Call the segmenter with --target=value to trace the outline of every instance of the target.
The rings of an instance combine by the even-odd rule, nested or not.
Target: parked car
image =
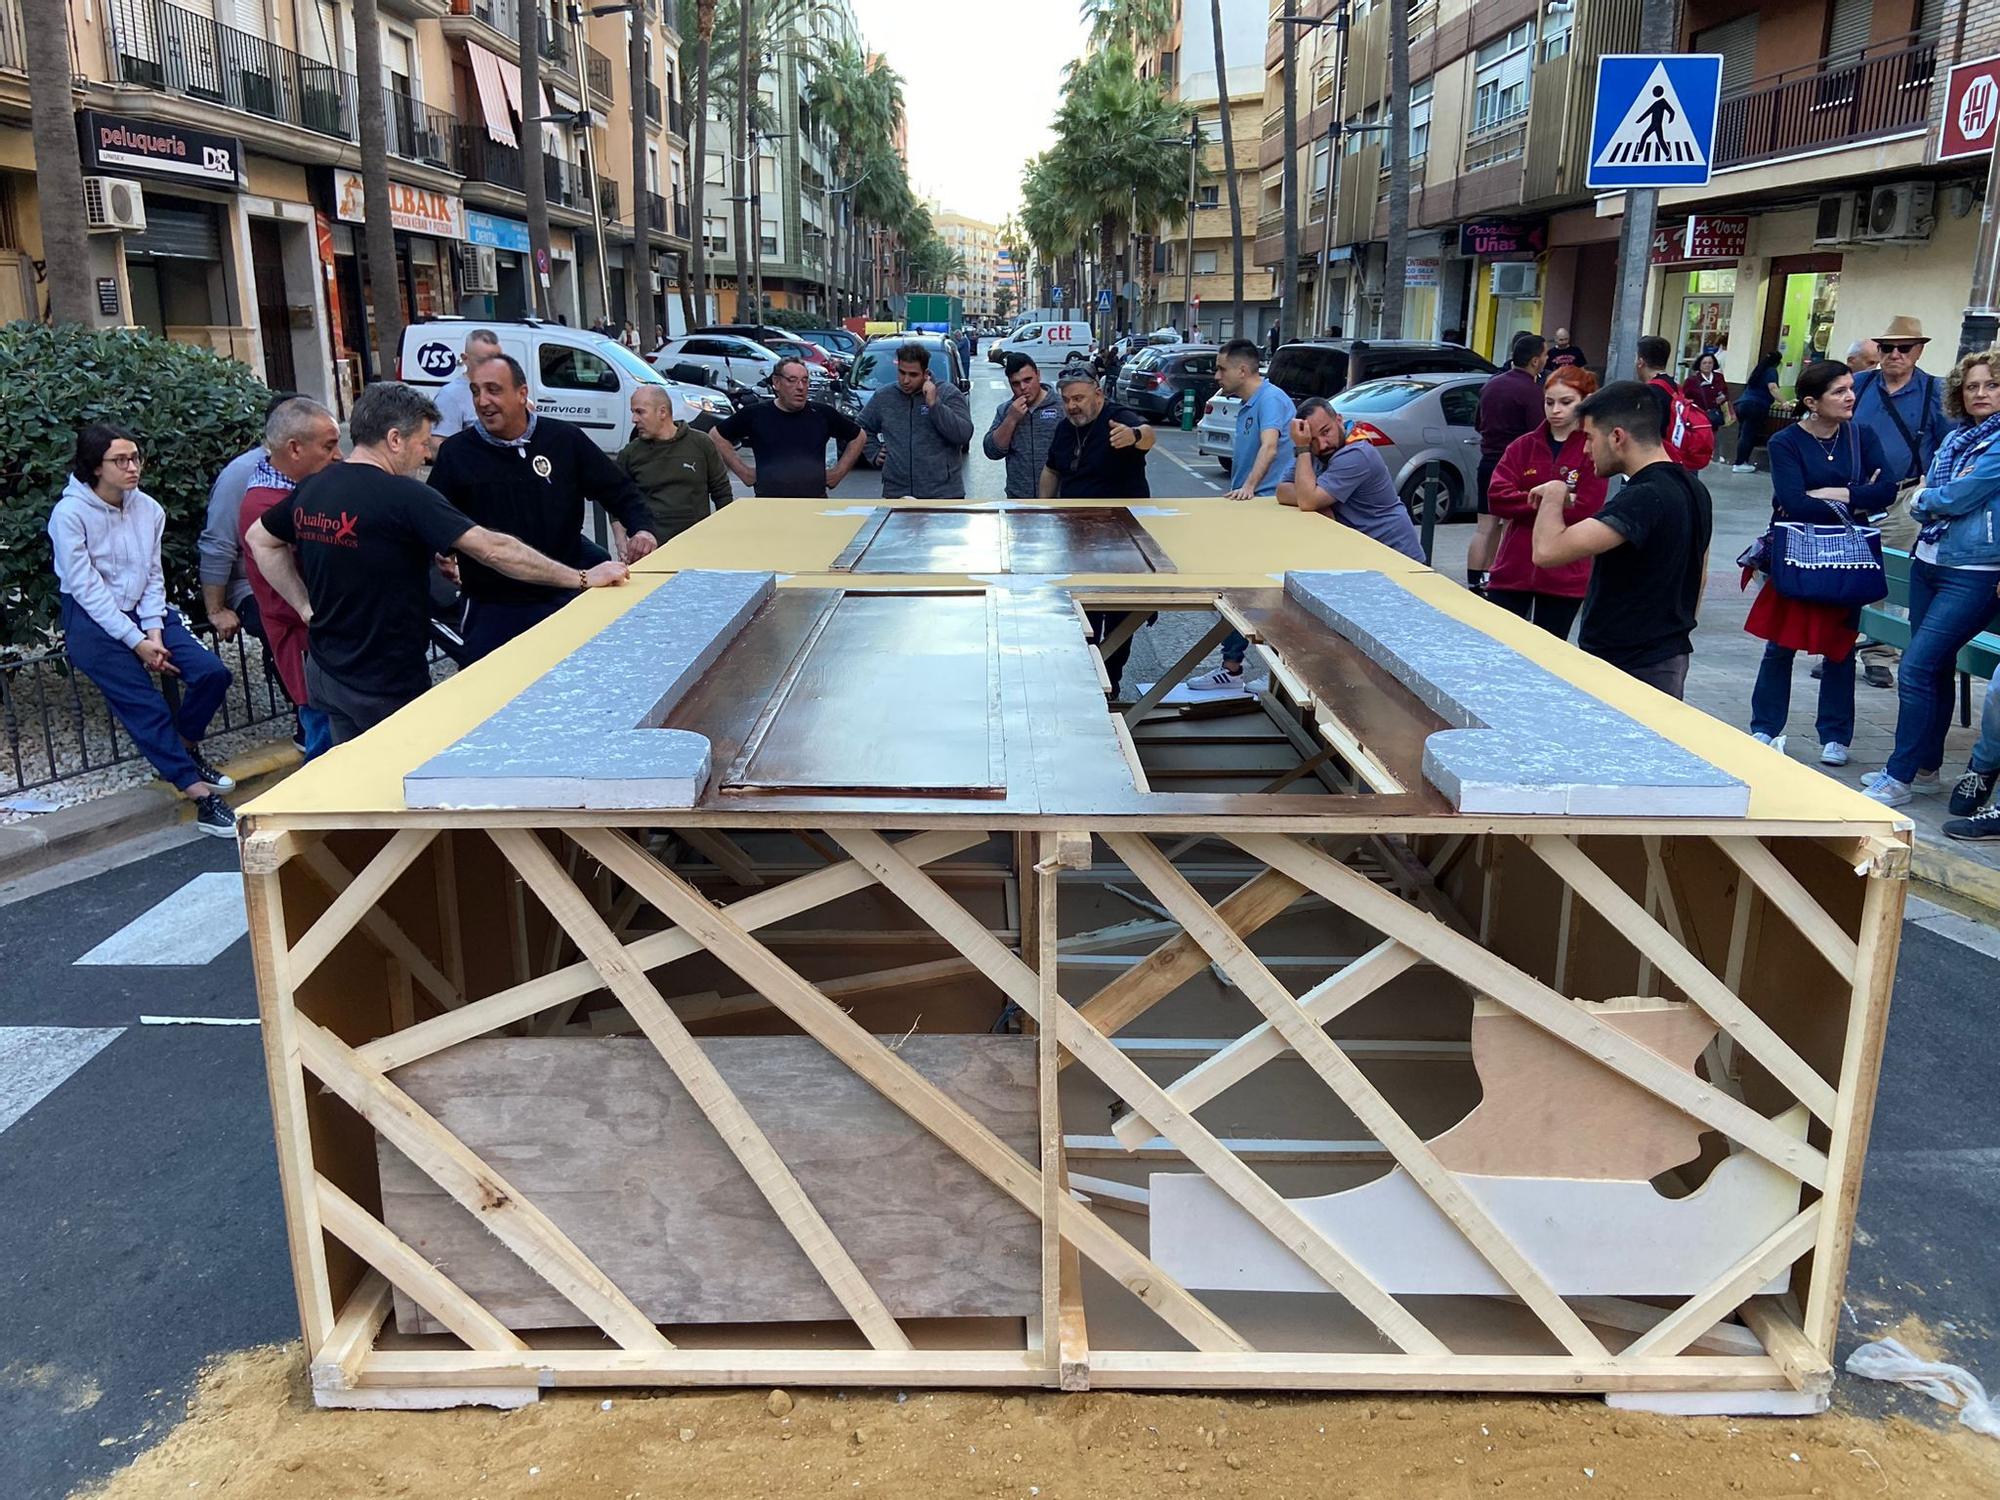
[[[1096,344],[1089,324],[1084,322],[1052,322],[1027,322],[1008,335],[995,341],[988,354],[989,362],[1002,363],[1007,353],[1018,352],[1027,354],[1050,376],[1071,358],[1089,359],[1095,354]]]
[[[1217,346],[1174,344],[1142,347],[1125,362],[1114,383],[1112,399],[1150,418],[1178,426],[1185,403],[1192,402],[1199,410],[1217,391],[1216,368]]]
[[[1298,403],[1314,395],[1331,400],[1352,384],[1371,379],[1432,373],[1497,373],[1497,367],[1478,353],[1461,345],[1419,340],[1362,340],[1345,338],[1303,340],[1283,345],[1265,368],[1265,375]],[[1216,458],[1225,474],[1230,468],[1238,401],[1219,394],[1209,402],[1198,425],[1197,453]]]
[[[796,329],[795,336],[817,345],[828,354],[839,359],[845,368],[861,350],[865,342],[861,335],[845,328]]]
[[[398,364],[401,381],[432,395],[457,374],[466,336],[474,326],[493,330],[503,351],[522,364],[537,411],[581,426],[601,449],[613,454],[628,440],[631,428],[629,405],[633,387],[644,382],[666,387],[676,419],[704,430],[732,414],[735,405],[726,392],[699,381],[677,380],[652,367],[615,340],[589,331],[536,321],[504,322],[443,317],[412,324],[405,327]]]
[[[835,404],[844,414],[856,420],[873,392],[896,383],[896,351],[912,341],[925,347],[929,354],[931,378],[940,385],[951,384],[968,393],[971,387],[969,372],[964,368],[954,339],[933,333],[905,333],[868,340],[836,392]],[[871,467],[880,464],[881,442],[879,435],[870,435],[862,460]]]
[[[799,332],[770,325],[730,324],[726,325],[706,325],[692,331],[698,334],[722,334],[749,339],[777,353],[802,358],[812,365],[827,371],[829,379],[837,378],[839,372],[833,369],[826,350],[816,342],[802,338]]]
[[[759,342],[738,335],[698,333],[668,340],[655,352],[652,362],[657,370],[680,364],[692,364],[714,370],[726,380],[770,395],[770,378],[782,356]],[[831,398],[834,383],[822,368],[807,364],[811,399],[824,401]]]

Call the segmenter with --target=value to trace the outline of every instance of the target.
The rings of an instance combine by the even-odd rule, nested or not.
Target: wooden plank
[[[1628,1299],[1605,1296],[1576,1296],[1566,1299],[1581,1317],[1599,1326],[1637,1333],[1648,1331],[1659,1323],[1669,1310]],[[1696,1337],[1687,1347],[1704,1353],[1755,1356],[1765,1352],[1763,1345],[1751,1330],[1736,1324],[1720,1322]]]
[[[1067,1181],[1073,1192],[1080,1193],[1095,1201],[1105,1201],[1144,1215],[1150,1204],[1150,1195],[1147,1189],[1105,1178],[1068,1172]]]
[[[1068,1192],[1062,1149],[1062,1119],[1057,1039],[1053,1028],[1038,1025],[1035,1035],[1037,1068],[1038,1134],[1041,1197],[1040,1220],[1041,1319],[1044,1332],[1044,1354],[1059,1376],[1066,1361],[1061,1347],[1063,1296],[1061,1216]],[[1023,873],[1027,880],[1026,901],[1033,911],[1034,944],[1024,944],[1021,956],[1035,974],[1039,993],[1048,998],[1057,992],[1059,971],[1056,941],[1060,931],[1058,895],[1062,856],[1057,833],[1045,832],[1037,836],[1036,860]],[[1045,997],[1037,1013],[1047,1015],[1050,1005]]]
[[[1568,838],[1556,835],[1529,835],[1523,840],[1584,900],[1651,961],[1701,1009],[1823,1122],[1832,1119],[1837,1103],[1836,1092],[1794,1049],[1671,935]]]
[[[1113,716],[1112,723],[1122,753],[1131,775],[1134,788],[1139,793],[1150,794],[1152,790],[1149,777],[1131,733],[1127,718]]]
[[[623,1004],[841,1304],[876,1349],[907,1349],[910,1343],[862,1272],[747,1110],[646,977],[629,965],[624,949],[534,834],[496,829],[493,836],[499,847]]]
[[[1331,859],[1283,835],[1230,834],[1230,839],[1252,855],[1283,871],[1385,935],[1395,937],[1482,994],[1496,999],[1556,1036],[1741,1144],[1811,1186],[1820,1187],[1826,1179],[1827,1158],[1761,1115],[1595,1021],[1568,1000],[1500,958]]]
[[[1268,1018],[1183,1075],[1168,1088],[1169,1097],[1181,1108],[1193,1112],[1268,1062],[1291,1051],[1290,1043]],[[1302,996],[1299,1002],[1316,1025],[1323,1026],[1423,960],[1419,954],[1392,939],[1387,939]],[[1114,1135],[1134,1146],[1153,1130],[1136,1112],[1114,1124]]]
[[[384,950],[408,968],[414,980],[445,1008],[455,1009],[464,1003],[462,994],[420,948],[378,907],[364,909],[357,926]],[[301,850],[300,863],[337,898],[352,885],[354,878],[322,842]]]
[[[464,1290],[322,1175],[316,1183],[321,1215],[330,1230],[369,1264],[384,1282],[384,1311],[388,1308],[390,1286],[399,1289],[438,1322],[475,1350],[522,1350],[528,1346]]]
[[[257,983],[261,1034],[273,1123],[288,1250],[305,1346],[310,1356],[327,1343],[336,1320],[324,1240],[313,1186],[316,1178],[311,1130],[299,1050],[298,1018],[288,958],[289,950],[280,877],[275,873],[245,875],[248,928]]]
[[[1698,1335],[1743,1305],[1756,1290],[1794,1262],[1811,1247],[1821,1213],[1821,1204],[1816,1202],[1761,1242],[1718,1278],[1711,1287],[1681,1305],[1651,1329],[1634,1340],[1620,1355],[1621,1359],[1674,1356],[1682,1352]]]
[[[1760,839],[1745,837],[1718,837],[1712,841],[1754,882],[1770,904],[1782,912],[1845,981],[1855,978],[1859,957],[1857,945]]]
[[[1146,623],[1149,611],[1142,609],[1128,611],[1108,632],[1104,639],[1096,644],[1101,660],[1105,659],[1133,637]]]
[[[432,830],[413,828],[393,834],[359,875],[338,894],[335,899],[293,947],[290,956],[294,985],[302,984],[421,854],[434,837]]]
[[[1195,641],[1170,667],[1163,671],[1153,685],[1122,714],[1123,721],[1129,727],[1144,719],[1192,668],[1220,644],[1231,633],[1232,628],[1227,621],[1220,621]]]
[[[1121,1030],[1208,966],[1208,956],[1192,938],[1184,933],[1168,940],[1122,976],[1109,982],[1078,1009],[1085,1022],[1108,1035]],[[1217,913],[1239,936],[1247,937],[1287,910],[1306,890],[1302,885],[1277,872],[1267,870],[1256,874],[1217,904]]]
[[[1602,1355],[1604,1347],[1449,1170],[1439,1162],[1427,1144],[1283,986],[1143,835],[1107,835],[1113,850],[1146,880],[1150,890],[1196,938],[1279,1033],[1357,1119],[1389,1150],[1405,1173],[1571,1353],[1584,1358]]]
[[[752,862],[727,835],[717,830],[688,827],[675,829],[676,836],[689,846],[706,855],[732,884],[743,889],[762,889],[766,883],[753,867]]]
[[[313,1355],[309,1367],[309,1378],[316,1391],[353,1389],[362,1364],[386,1320],[392,1303],[389,1284],[379,1272],[370,1270],[347,1299],[325,1344]]]
[[[590,963],[581,961],[555,973],[535,978],[414,1027],[377,1040],[359,1050],[368,1064],[385,1072],[601,988],[604,980]],[[727,909],[748,931],[774,923],[872,886],[873,876],[851,859],[841,864],[811,871],[734,903]],[[640,973],[703,952],[701,944],[680,930],[654,932],[626,946],[627,960]],[[942,830],[913,836],[897,846],[920,864],[944,858],[985,842],[986,833]]]
[[[433,876],[437,902],[442,968],[447,980],[460,995],[466,995],[465,956],[456,861],[456,834],[447,828],[439,832],[432,845]]]
[[[656,906],[866,1081],[1023,1206],[1039,1213],[1041,1204],[1039,1173],[796,973],[760,945],[725,912],[716,910],[691,886],[650,859],[626,837],[608,830],[580,830],[576,836],[629,884],[645,890]],[[1089,1258],[1198,1349],[1248,1349],[1247,1341],[1111,1228],[1079,1204],[1062,1201],[1062,1232]]]
[[[607,1277],[539,1210],[408,1096],[330,1032],[300,1016],[300,1053],[307,1067],[394,1146],[442,1186],[485,1227],[624,1348],[666,1348],[672,1346]]]
[[[307,846],[318,841],[322,836],[319,832],[310,830],[260,830],[241,839],[241,868],[246,875],[275,873]]]
[[[1221,1136],[1218,1143],[1241,1161],[1298,1164],[1391,1162],[1389,1151],[1372,1139],[1334,1140]],[[1129,1143],[1116,1135],[1070,1134],[1064,1138],[1067,1157],[1079,1160],[1156,1161],[1186,1162],[1186,1153],[1164,1136],[1149,1136]]]
[[[1751,1334],[1777,1363],[1795,1389],[1812,1394],[1828,1394],[1833,1386],[1834,1370],[1826,1355],[1811,1345],[1784,1298],[1757,1296],[1743,1304],[1740,1313]]]
[[[1056,1036],[1074,1057],[1117,1095],[1145,1111],[1203,1173],[1337,1293],[1347,1299],[1392,1342],[1411,1353],[1444,1353],[1444,1346],[1404,1308],[1355,1267],[1341,1251],[1262,1178],[1224,1148],[1210,1132],[1168,1099],[1164,1091],[1057,995],[1054,1000]],[[945,935],[1018,1005],[1046,1027],[1051,1018],[1041,1010],[1037,978],[1020,960],[992,940],[981,925],[915,867],[900,859],[881,836],[862,830],[843,830],[835,835],[849,852],[866,863],[898,898]],[[1128,851],[1125,863],[1138,872]]]

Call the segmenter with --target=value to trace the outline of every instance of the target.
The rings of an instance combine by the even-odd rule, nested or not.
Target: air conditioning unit
[[[83,179],[85,208],[88,225],[93,230],[144,231],[147,223],[142,186],[138,181],[110,177],[90,176]]]
[[[1817,246],[1835,246],[1848,244],[1855,241],[1861,206],[1856,194],[1849,192],[1819,197],[1817,205],[1816,224],[1813,243]]]
[[[1858,238],[1867,241],[1920,241],[1928,238],[1935,226],[1935,188],[1928,182],[1907,182],[1874,187],[1866,193],[1866,221],[1858,227]]]
[[[1499,298],[1531,298],[1537,295],[1539,266],[1533,262],[1502,262],[1492,265],[1492,295]]]
[[[462,262],[462,290],[468,294],[498,294],[497,250],[490,246],[471,245],[464,248]]]

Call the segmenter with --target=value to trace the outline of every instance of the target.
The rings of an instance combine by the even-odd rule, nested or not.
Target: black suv
[[[1469,372],[1494,373],[1499,368],[1474,351],[1461,345],[1423,340],[1369,340],[1339,338],[1296,341],[1283,345],[1271,359],[1265,375],[1297,403],[1313,396],[1329,399],[1362,380],[1418,374]]]

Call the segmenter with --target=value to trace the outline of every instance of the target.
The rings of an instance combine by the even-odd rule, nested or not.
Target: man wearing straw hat
[[[1890,511],[1879,521],[1884,545],[1906,551],[1914,548],[1917,528],[1909,513],[1909,496],[1923,477],[1949,426],[1942,409],[1942,380],[1917,367],[1928,342],[1919,319],[1905,315],[1891,318],[1887,332],[1873,337],[1880,361],[1877,368],[1859,370],[1853,377],[1855,400],[1853,419],[1875,433],[1886,461],[1883,477],[1894,479],[1903,487]],[[1864,678],[1872,687],[1893,687],[1890,664],[1898,654],[1892,647],[1870,641],[1862,645]]]

